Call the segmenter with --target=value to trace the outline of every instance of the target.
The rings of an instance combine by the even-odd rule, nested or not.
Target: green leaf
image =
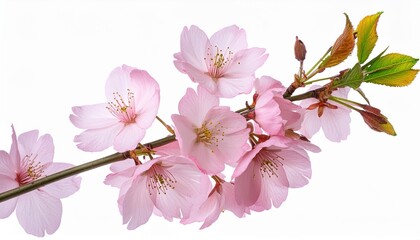
[[[368,58],[374,47],[377,41],[378,37],[376,30],[380,15],[384,12],[379,12],[373,15],[367,16],[360,21],[356,29],[357,35],[357,53],[358,59],[361,64],[365,62]]]
[[[413,81],[417,74],[418,70],[411,69],[417,62],[419,60],[406,55],[396,53],[392,53],[381,57],[372,63],[371,65],[366,68],[366,74],[365,81],[367,82],[389,86],[407,86]]]
[[[346,72],[342,77],[334,82],[334,87],[339,87],[348,86],[354,89],[360,88],[359,87],[363,81],[363,75],[360,63],[356,63],[354,67]]]
[[[337,65],[344,61],[351,53],[354,48],[355,44],[354,35],[354,29],[351,23],[347,14],[345,14],[346,18],[346,24],[342,34],[337,38],[334,44],[331,49],[330,55],[322,62],[318,68],[319,69],[323,69]]]
[[[384,53],[386,52],[389,47],[386,48],[386,49],[382,51],[379,55],[372,59],[367,63],[362,66],[362,70],[363,70],[370,66],[380,58],[381,58]]]

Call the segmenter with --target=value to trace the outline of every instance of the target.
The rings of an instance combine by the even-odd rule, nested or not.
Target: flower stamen
[[[147,172],[149,173],[146,183],[147,181],[147,187],[149,191],[149,194],[152,195],[152,192],[156,190],[158,194],[164,193],[162,194],[167,194],[168,190],[173,189],[175,189],[175,185],[177,182],[176,178],[168,171],[163,168],[160,166],[154,166]]]
[[[121,121],[125,123],[131,123],[135,122],[136,116],[134,102],[134,93],[129,89],[127,89],[127,104],[121,94],[118,92],[113,92],[114,100],[113,102],[108,102],[108,106],[106,107],[110,113]]]

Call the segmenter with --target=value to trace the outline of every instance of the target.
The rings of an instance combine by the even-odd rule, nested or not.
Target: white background
[[[420,57],[419,11],[420,5],[418,1],[329,1],[239,1],[3,1],[0,5],[0,149],[9,150],[11,130],[10,125],[14,124],[18,133],[35,129],[53,136],[56,148],[55,161],[69,162],[77,165],[113,153],[112,149],[99,153],[86,153],[78,150],[72,140],[81,130],[75,128],[68,119],[72,106],[104,102],[104,82],[113,68],[125,64],[147,70],[161,85],[161,101],[159,116],[169,122],[171,113],[177,113],[177,104],[187,86],[194,86],[186,75],[179,73],[173,66],[173,53],[179,52],[179,37],[184,26],[197,25],[210,35],[224,26],[235,24],[246,30],[250,47],[265,47],[270,55],[265,65],[257,71],[257,75],[271,75],[288,85],[299,66],[293,55],[293,46],[296,34],[304,41],[308,50],[306,70],[320,57],[342,31],[345,21],[343,13],[347,12],[355,27],[364,16],[384,11],[378,26],[379,40],[373,54],[377,54],[389,45],[389,52],[398,52]],[[322,148],[322,153],[311,155],[313,174],[310,184],[300,189],[291,189],[285,203],[279,208],[238,219],[229,213],[224,213],[214,225],[205,230],[198,230],[200,224],[182,225],[175,221],[171,223],[153,215],[147,224],[129,232],[123,224],[116,203],[118,190],[104,185],[102,181],[109,171],[107,167],[81,174],[83,179],[80,191],[63,201],[64,211],[61,225],[57,232],[45,239],[88,239],[94,237],[105,239],[220,239],[237,236],[251,239],[420,239],[420,197],[418,103],[420,87],[418,78],[411,86],[403,88],[366,85],[361,86],[375,107],[379,107],[394,125],[398,135],[393,137],[371,131],[357,113],[352,113],[351,134],[347,141],[338,144],[326,141],[321,133],[312,140]],[[0,220],[0,239],[31,239],[19,225],[13,212],[10,218]],[[161,125],[155,124],[147,133],[144,143],[166,135]],[[239,109],[249,97],[242,97],[225,103]],[[354,64],[354,54],[342,67],[325,72],[324,77]],[[354,93],[352,99],[361,100]]]

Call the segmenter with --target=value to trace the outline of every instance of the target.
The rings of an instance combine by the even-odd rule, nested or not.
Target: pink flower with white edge
[[[48,134],[38,137],[38,131],[34,130],[21,134],[18,138],[12,125],[12,144],[10,152],[0,151],[0,192],[4,192],[11,189],[28,184],[38,179],[69,168],[74,165],[64,163],[53,163],[54,147],[52,138]],[[50,235],[57,230],[61,222],[62,206],[60,199],[70,196],[78,190],[80,186],[81,178],[74,176],[50,184],[6,201],[0,203],[0,218],[7,218],[16,208],[16,215],[20,225],[24,228],[27,233],[40,237],[44,236],[45,232]]]
[[[341,140],[345,140],[350,133],[350,120],[351,122],[350,114],[351,110],[349,108],[345,107],[340,104],[335,104],[334,108],[328,107],[324,107],[321,118],[318,114],[317,108],[309,110],[307,108],[312,105],[319,103],[319,100],[312,98],[306,99],[301,102],[301,107],[305,108],[304,115],[304,119],[301,126],[300,132],[309,139],[322,128],[323,131],[326,138],[334,142],[340,142]],[[344,88],[340,88],[334,91],[333,91],[332,95],[342,98],[347,98],[350,88],[346,87]],[[309,89],[314,90],[320,86],[314,86]]]
[[[263,48],[248,48],[245,31],[234,25],[221,29],[209,38],[201,29],[194,25],[189,28],[184,27],[181,36],[181,52],[174,54],[175,59],[174,63],[178,70],[188,75],[192,81],[207,89],[210,93],[219,97],[230,98],[243,93],[249,93],[252,89],[255,78],[255,72],[266,60],[268,56]]]
[[[243,217],[245,213],[245,207],[238,205],[235,199],[234,190],[234,184],[220,179],[216,183],[212,191],[208,195],[208,197],[203,204],[193,206],[189,217],[181,220],[181,223],[188,224],[194,222],[204,222],[200,228],[201,229],[206,228],[213,224],[219,217],[222,212],[226,210],[233,212],[237,217]]]
[[[188,215],[193,204],[203,200],[202,194],[208,192],[211,186],[208,176],[202,173],[197,168],[190,160],[180,156],[163,156],[151,160],[143,164],[128,167],[129,162],[128,160],[121,163],[113,164],[110,169],[115,172],[106,176],[105,184],[120,188],[120,192],[118,202],[119,208],[122,215],[124,224],[128,223],[127,228],[132,230],[146,223],[153,212],[158,215],[170,221],[174,218],[180,218]]]
[[[256,144],[254,148],[242,157],[234,171],[233,175],[235,187],[235,195],[237,203],[256,211],[261,211],[270,209],[272,205],[277,208],[284,202],[288,194],[288,188],[294,188],[301,187],[307,184],[308,180],[311,176],[311,166],[308,154],[296,141],[283,137],[272,136],[266,141]]]
[[[186,156],[195,161],[199,168],[205,173],[215,175],[223,171],[225,167],[225,163],[235,163],[244,152],[243,147],[247,141],[249,132],[245,118],[239,114],[231,111],[228,107],[220,107],[218,98],[210,94],[206,89],[198,87],[198,95],[192,88],[188,88],[186,93],[180,101],[178,106],[180,115],[174,114],[171,116],[175,126],[176,137],[180,145],[182,155]]]
[[[255,81],[256,98],[255,109],[253,118],[268,134],[277,135],[277,134],[284,135],[284,132],[288,129],[299,129],[303,118],[300,113],[301,107],[282,97],[286,88],[278,81],[268,76],[263,76]]]
[[[140,141],[144,138],[146,129],[150,127],[156,116],[159,105],[160,92],[158,83],[145,71],[124,65],[114,69],[111,73],[106,83],[105,90],[107,102],[98,104],[82,106],[77,106],[72,108],[73,113],[70,117],[70,121],[77,127],[85,130],[79,135],[75,136],[74,141],[78,143],[77,145],[81,150],[93,152],[101,151],[111,146],[118,152],[122,152],[135,149]]]

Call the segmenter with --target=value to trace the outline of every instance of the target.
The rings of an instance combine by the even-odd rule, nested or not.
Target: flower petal
[[[36,159],[36,161],[38,161],[44,164],[46,163],[50,163],[53,161],[54,153],[54,144],[51,135],[47,134],[41,136],[40,137],[36,143],[32,144],[32,148],[30,152],[23,153],[25,152],[21,151],[20,150],[21,156],[32,154]],[[30,147],[26,147],[27,150]]]
[[[129,87],[132,92],[133,92],[135,96],[135,100],[136,112],[138,112],[147,106],[150,106],[149,109],[153,109],[156,115],[159,104],[159,90],[160,92],[159,86],[155,79],[151,77],[147,71],[135,69],[130,73],[131,79]]]
[[[128,96],[124,93],[127,93],[127,89],[129,89],[130,85],[129,85],[131,80],[130,73],[132,69],[132,68],[122,66],[124,67],[118,67],[113,70],[110,74],[106,82],[105,88],[105,92],[106,96],[108,102],[113,102],[115,97],[114,93],[118,93],[122,96],[124,100],[128,100],[124,97]]]
[[[236,53],[235,54],[224,74],[224,78],[236,78],[247,77],[252,76],[257,69],[262,66],[268,57],[268,54],[264,54],[266,49],[260,48],[250,48],[248,49],[244,49]]]
[[[209,110],[215,106],[219,106],[219,99],[211,94],[203,88],[199,87],[198,90],[198,95],[192,88],[188,88],[185,95],[181,99],[178,106],[179,113],[187,118],[196,126],[193,127],[201,127],[202,124]]]
[[[126,193],[122,204],[123,208],[122,214],[123,216],[123,222],[124,224],[128,223],[127,229],[132,230],[147,222],[149,219],[153,211],[153,203],[150,198],[146,182],[146,178],[139,176],[133,181],[131,186]]]
[[[247,43],[245,30],[241,29],[237,26],[236,25],[232,25],[224,28],[218,31],[211,36],[210,41],[213,46],[213,47],[217,47],[219,50],[226,51],[231,51],[235,53],[240,50],[247,48]],[[213,52],[216,53],[216,51]],[[215,54],[212,55],[215,56]]]
[[[15,209],[17,201],[17,198],[12,198],[12,199],[2,202],[0,202],[0,218],[5,218],[10,216],[10,215]],[[0,193],[19,187],[19,186],[18,182],[8,176],[0,174]]]
[[[24,228],[27,233],[40,237],[44,236],[46,231],[49,235],[53,233],[58,229],[61,221],[62,211],[62,205],[60,200],[40,190],[36,190],[20,196],[17,203],[16,214],[20,225]]]
[[[112,125],[120,121],[112,115],[107,108],[108,104],[104,103],[89,105],[81,106],[76,106],[72,108],[73,114],[70,115],[69,118],[73,125],[79,128],[84,129],[97,129],[107,127]]]
[[[325,109],[321,119],[322,124],[322,128],[327,139],[335,142],[339,142],[346,139],[350,133],[350,121],[351,123],[350,112],[346,110],[348,109],[339,108],[335,109]]]
[[[0,150],[0,175],[4,175],[9,177],[12,178],[16,177],[16,172],[18,172],[18,170],[13,162],[10,158],[10,155],[6,152],[2,150]]]
[[[90,129],[86,130],[79,135],[75,136],[74,142],[78,143],[77,146],[80,150],[91,152],[96,152],[104,150],[109,147],[113,145],[115,138],[124,126],[121,122],[114,125],[106,128],[96,129]]]
[[[134,150],[140,142],[144,137],[145,133],[145,130],[141,128],[136,124],[126,124],[121,130],[116,137],[114,143],[113,143],[115,151],[122,152],[130,150]]]
[[[210,46],[210,42],[206,34],[201,29],[196,26],[192,25],[189,29],[185,26],[181,34],[181,51],[182,57],[184,61],[190,64],[195,68],[203,72],[208,71],[204,60],[206,56],[206,52]]]
[[[255,78],[253,75],[249,76],[245,76],[237,77],[233,78],[226,75],[224,75],[224,77],[219,78],[217,81],[217,90],[216,95],[220,97],[227,98],[232,98],[240,94],[247,94],[251,92]]]
[[[261,175],[259,172],[259,166],[256,166],[255,161],[251,161],[245,171],[240,175],[235,178],[235,198],[238,204],[245,206],[250,206],[254,204],[258,199],[261,192]]]
[[[61,180],[44,186],[42,189],[44,191],[50,195],[54,197],[59,199],[67,197],[73,194],[77,191],[78,191],[80,187],[81,177],[75,176],[71,176],[73,177],[66,178]],[[51,163],[44,171],[45,175],[50,175],[69,168],[73,167],[73,165],[72,164],[64,163]]]

